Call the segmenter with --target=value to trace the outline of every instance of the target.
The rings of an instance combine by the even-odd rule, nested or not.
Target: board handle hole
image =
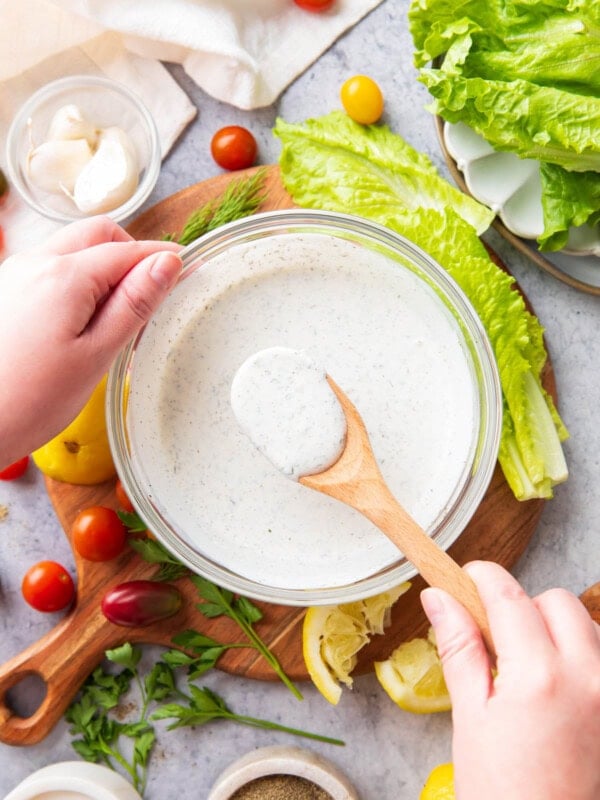
[[[31,717],[38,710],[45,698],[47,693],[47,684],[39,675],[31,673],[25,676],[6,691],[5,698],[5,703],[12,713],[24,719]]]

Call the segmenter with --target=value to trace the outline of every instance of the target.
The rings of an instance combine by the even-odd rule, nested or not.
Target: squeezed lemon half
[[[371,635],[383,633],[391,618],[391,609],[396,600],[410,588],[410,582],[405,582],[396,588],[367,599],[340,605],[310,607],[306,613],[303,626],[303,653],[306,666],[312,681],[323,696],[334,705],[338,703],[342,693],[342,684],[352,687],[351,673],[356,665],[358,652],[369,642]]]
[[[401,708],[407,711],[421,714],[446,711],[451,710],[451,703],[431,627],[427,638],[416,638],[400,645],[387,660],[375,663],[375,672],[380,683],[392,700]]]
[[[454,772],[452,763],[446,763],[437,766],[433,769],[428,777],[419,797],[419,800],[455,800],[454,781]]]

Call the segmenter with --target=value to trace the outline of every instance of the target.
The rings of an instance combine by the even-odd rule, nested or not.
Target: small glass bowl
[[[17,113],[10,126],[7,138],[6,153],[9,180],[28,205],[42,215],[58,222],[67,223],[90,216],[80,211],[68,195],[52,194],[34,185],[28,178],[26,167],[28,155],[32,147],[44,143],[53,116],[62,106],[74,104],[80,107],[85,117],[100,128],[117,126],[124,130],[133,143],[139,167],[139,183],[134,193],[123,204],[105,213],[112,219],[120,221],[132,215],[146,200],[155,186],[160,171],[161,155],[159,136],[153,117],[137,95],[122,84],[104,77],[79,75],[59,79],[44,86],[32,95]]]
[[[502,395],[494,356],[483,326],[467,298],[443,269],[412,243],[387,228],[352,216],[322,211],[288,210],[260,214],[226,225],[200,238],[183,251],[184,271],[179,285],[151,322],[117,358],[109,374],[106,408],[109,438],[115,464],[128,496],[156,538],[191,570],[228,589],[263,601],[299,606],[337,604],[361,599],[393,588],[417,574],[415,568],[400,553],[394,561],[394,551],[384,566],[355,580],[325,577],[308,589],[277,580],[244,576],[225,563],[234,547],[236,560],[244,547],[260,556],[260,569],[272,575],[269,558],[294,560],[284,534],[278,535],[277,526],[259,529],[266,538],[266,545],[254,541],[244,529],[250,513],[243,509],[245,523],[213,536],[211,557],[200,550],[198,535],[205,545],[211,534],[196,501],[190,502],[194,537],[173,508],[191,496],[179,487],[187,473],[168,474],[168,486],[175,486],[179,498],[169,506],[163,502],[151,472],[163,469],[164,452],[155,438],[143,441],[145,433],[160,440],[162,423],[159,373],[170,361],[172,343],[190,330],[190,320],[176,309],[175,295],[185,299],[194,314],[211,307],[215,301],[209,294],[196,303],[189,288],[188,278],[223,281],[225,295],[241,276],[244,287],[261,285],[253,264],[277,274],[272,264],[264,267],[264,247],[287,253],[293,237],[320,249],[332,238],[338,245],[358,247],[362,258],[385,256],[395,268],[408,270],[426,285],[426,293],[437,295],[438,314],[450,319],[467,365],[464,379],[470,381],[474,423],[460,475],[427,532],[445,550],[458,538],[475,512],[488,487],[496,463],[502,421]],[[323,576],[332,576],[338,565],[336,552],[323,559],[305,540],[307,532],[303,527],[297,534],[301,553],[310,550],[312,578],[318,569]],[[232,480],[204,490],[207,499],[217,490],[224,492],[223,512],[239,501],[237,482]],[[230,336],[234,322],[226,316],[223,328],[211,326],[207,334],[213,343]],[[240,274],[236,277],[229,273],[230,257],[239,246],[252,248],[241,259]],[[228,378],[212,372],[216,382],[208,391],[227,393]],[[203,458],[210,473],[215,464],[215,446],[208,445]],[[287,344],[276,340],[267,345],[243,339],[243,347],[253,347],[252,352],[274,344]],[[191,391],[185,377],[175,374],[178,393]],[[353,556],[362,566],[365,553],[353,538]],[[289,286],[279,304],[289,314]],[[277,513],[290,514],[291,505],[277,502]],[[313,522],[312,532],[321,543],[322,526]],[[147,407],[134,414],[132,396]],[[312,270],[309,250],[302,261],[307,272]],[[259,480],[253,491],[256,496],[267,490]],[[211,259],[226,257],[210,273]],[[374,546],[389,546],[383,533]],[[313,506],[309,499],[295,497],[299,504]],[[214,557],[215,548],[221,548],[222,556]],[[211,364],[222,365],[208,353]],[[182,446],[188,447],[186,427]],[[394,429],[385,434],[394,442]],[[141,355],[150,348],[151,360]],[[201,363],[194,357],[193,369]]]

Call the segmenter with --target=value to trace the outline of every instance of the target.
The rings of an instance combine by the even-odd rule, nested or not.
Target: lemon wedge
[[[306,666],[313,683],[324,697],[336,706],[342,694],[342,684],[352,687],[351,673],[356,665],[358,652],[369,642],[371,635],[383,633],[391,618],[391,609],[396,600],[410,588],[411,583],[405,582],[398,587],[373,597],[347,604],[310,607],[306,613],[303,626],[303,655]]]
[[[32,454],[34,462],[43,473],[56,480],[74,484],[91,485],[108,480],[116,474],[109,445],[104,408],[105,402],[107,376],[104,376],[77,417],[59,434]]]
[[[431,772],[419,796],[419,800],[455,800],[454,781],[454,772],[452,763],[447,763],[436,766]]]
[[[375,663],[376,676],[386,692],[399,707],[407,711],[424,714],[451,710],[451,702],[443,675],[442,667],[431,628],[427,638],[416,638],[400,645],[387,660]]]

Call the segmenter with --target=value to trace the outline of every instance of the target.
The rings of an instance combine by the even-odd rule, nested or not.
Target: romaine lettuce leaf
[[[409,10],[409,24],[415,46],[415,62],[420,68],[446,54],[454,43],[468,34],[468,47],[464,54],[462,73],[466,78],[476,76],[496,80],[511,81],[518,78],[528,80],[536,84],[568,89],[577,93],[598,95],[600,88],[600,4],[581,0],[577,2],[538,0],[514,0],[502,3],[479,0],[413,0]]]
[[[559,250],[567,244],[569,228],[586,224],[594,225],[600,223],[600,172],[571,173],[555,165],[541,163],[540,168],[542,187],[542,202],[544,217],[544,232],[539,238],[540,250]]]
[[[600,171],[600,97],[584,96],[549,87],[537,85],[525,80],[499,81],[476,77],[467,78],[438,69],[423,69],[420,78],[435,99],[429,109],[452,123],[461,121],[483,136],[496,150],[513,152],[522,158],[529,158],[556,164],[575,172]]]
[[[292,192],[302,193],[304,206],[311,207],[310,189],[314,194],[320,208],[340,209],[344,207],[353,208],[355,213],[374,214],[383,222],[419,208],[432,208],[440,210],[452,205],[480,233],[488,228],[494,216],[488,208],[467,196],[441,178],[429,158],[415,150],[407,143],[384,126],[360,126],[340,110],[319,119],[308,120],[301,126],[289,124],[279,119],[274,130],[284,144],[280,164],[289,181],[297,183]],[[298,160],[315,167],[314,180],[310,188],[304,184],[304,175],[285,168]],[[358,173],[361,177],[360,181],[355,180]]]
[[[422,67],[446,53],[455,40],[467,34],[481,32],[486,38],[486,42],[496,32],[504,30],[505,3],[494,0],[423,0],[412,0],[408,13],[409,28],[415,48],[414,58],[416,66]]]
[[[444,267],[469,298],[485,327],[496,357],[503,392],[504,418],[499,461],[517,499],[552,496],[552,486],[566,479],[567,471],[560,443],[567,433],[551,400],[542,388],[541,375],[546,359],[541,324],[527,309],[521,294],[514,290],[514,278],[492,261],[470,218],[480,222],[490,218],[473,205],[457,201],[455,191],[436,171],[431,162],[386,127],[357,125],[341,112],[334,113],[296,126],[277,119],[274,132],[282,141],[280,164],[283,183],[298,205],[354,214],[384,224],[414,242]]]
[[[407,18],[415,47],[414,61],[421,69],[421,78],[435,99],[430,109],[451,122],[462,121],[483,136],[494,148],[539,160],[542,166],[542,197],[545,231],[538,241],[542,250],[556,250],[565,246],[569,227],[598,223],[600,208],[595,172],[600,173],[600,2],[586,0],[412,0]]]
[[[511,28],[502,39],[501,45],[487,49],[473,46],[464,64],[464,75],[491,79],[510,81],[517,79],[524,79],[541,86],[550,86],[579,94],[598,96],[600,92],[600,34],[599,25],[583,18],[566,17],[561,15],[540,20],[535,27],[515,30]]]

